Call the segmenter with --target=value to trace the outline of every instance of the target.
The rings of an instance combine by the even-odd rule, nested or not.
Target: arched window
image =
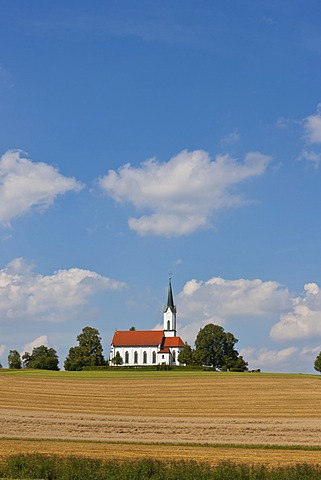
[[[176,354],[175,349],[172,354],[172,359],[173,363],[176,363]]]
[[[167,324],[167,330],[170,330],[170,322],[168,319]]]
[[[125,364],[128,364],[129,362],[129,353],[127,350],[125,353]]]
[[[152,354],[152,363],[155,364],[156,362],[156,354],[155,350]]]
[[[146,364],[147,364],[147,353],[145,350],[143,353],[143,363]]]
[[[134,363],[137,364],[138,362],[138,354],[136,350],[134,353]]]

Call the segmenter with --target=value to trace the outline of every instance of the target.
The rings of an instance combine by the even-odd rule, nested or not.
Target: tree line
[[[187,342],[178,357],[178,361],[182,364],[189,366],[206,366],[223,371],[246,371],[249,365],[234,347],[238,341],[232,333],[226,332],[221,326],[213,324],[209,324],[201,328],[195,339],[195,346],[193,349]],[[70,348],[67,356],[64,362],[64,369],[71,371],[80,371],[87,367],[103,367],[109,364],[108,360],[104,358],[101,338],[98,329],[86,326],[77,337],[78,345]],[[32,353],[26,352],[22,355],[16,350],[10,350],[8,357],[8,365],[9,369],[16,369],[27,368],[49,370],[59,370],[59,359],[56,350],[43,345],[33,348]],[[314,369],[321,373],[321,351],[316,358],[314,364]],[[115,365],[123,365],[123,360],[118,352],[111,362]],[[130,330],[135,330],[135,327],[131,327]]]
[[[104,359],[101,338],[98,330],[91,327],[85,327],[77,337],[78,345],[70,348],[67,356],[64,362],[64,366],[65,370],[74,371],[79,371],[86,367],[104,366],[108,365],[108,361]],[[33,348],[31,355],[28,351],[21,356],[17,350],[10,350],[8,357],[8,365],[9,369],[15,369],[28,368],[59,371],[59,359],[56,350],[43,345]]]
[[[209,324],[201,328],[195,340],[195,347],[193,349],[187,342],[178,357],[178,361],[182,364],[189,366],[206,366],[223,371],[246,371],[248,364],[234,347],[238,341],[232,333],[224,331],[223,327],[213,324]],[[67,356],[64,362],[64,369],[68,371],[80,371],[87,367],[100,367],[107,366],[109,362],[104,358],[103,353],[102,341],[98,329],[86,326],[77,337],[78,345],[70,348]],[[59,370],[59,359],[56,350],[43,345],[33,348],[32,353],[26,352],[21,356],[17,350],[10,350],[8,357],[8,368],[13,369],[28,368],[50,370]],[[112,360],[113,365],[121,365],[123,360],[119,353]],[[135,328],[131,326],[131,331]]]

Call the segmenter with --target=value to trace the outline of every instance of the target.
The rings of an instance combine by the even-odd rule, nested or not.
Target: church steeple
[[[168,295],[167,298],[167,305],[164,306],[164,330],[165,336],[176,336],[176,307],[174,303],[172,288],[171,281],[171,275],[169,275]]]
[[[172,289],[171,280],[171,276],[169,276],[168,294],[168,298],[167,303],[166,310],[169,308],[171,311],[176,313],[176,307],[174,304]]]

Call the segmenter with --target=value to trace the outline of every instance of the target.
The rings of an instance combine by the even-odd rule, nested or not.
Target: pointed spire
[[[172,289],[171,282],[171,273],[169,273],[169,278],[168,295],[167,304],[166,309],[171,308],[169,309],[173,312],[176,312],[176,307],[174,304]]]

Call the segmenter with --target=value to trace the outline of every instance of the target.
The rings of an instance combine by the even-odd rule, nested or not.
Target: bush
[[[171,365],[163,364],[159,364],[156,366],[156,370],[163,371],[172,370],[172,366]]]

